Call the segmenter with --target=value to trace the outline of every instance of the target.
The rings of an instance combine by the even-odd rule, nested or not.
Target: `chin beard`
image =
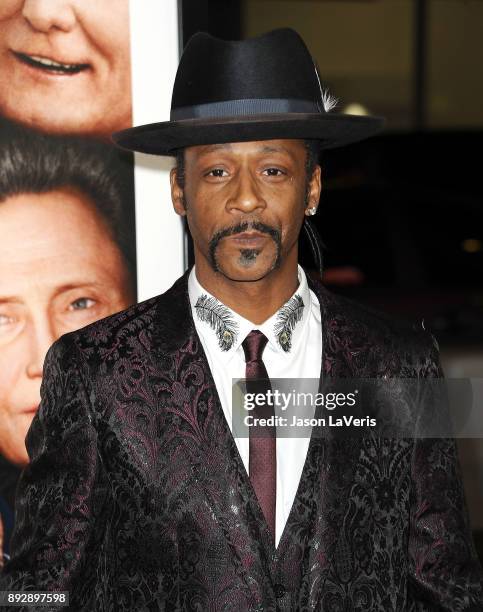
[[[280,266],[281,260],[281,234],[279,230],[260,222],[243,222],[217,232],[210,241],[209,246],[209,261],[213,271],[220,272],[220,268],[216,256],[216,251],[222,239],[252,229],[268,234],[274,241],[276,248],[276,257],[270,271]],[[255,263],[260,252],[258,249],[241,249],[240,251],[239,264],[247,269]]]
[[[243,267],[247,267],[251,266],[251,264],[255,262],[260,252],[259,250],[255,249],[241,249],[240,252],[239,262]]]

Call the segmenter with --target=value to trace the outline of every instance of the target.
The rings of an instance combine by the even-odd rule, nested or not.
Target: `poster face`
[[[131,83],[129,37],[129,0],[89,0],[55,1],[3,0],[0,4],[0,113],[9,119],[49,133],[80,134],[107,139],[111,132],[131,126]]]
[[[134,212],[133,156],[111,146],[110,133],[132,125],[129,1],[125,0],[1,0],[0,7],[0,547],[6,555],[13,524],[14,491],[19,472],[29,462],[24,440],[40,402],[43,362],[49,346],[62,335],[128,307],[136,301],[136,266]]]
[[[124,208],[130,204],[122,190],[119,175],[120,158],[113,148],[104,144],[75,137],[56,137],[31,131],[10,123],[1,123],[0,140],[0,453],[12,463],[22,467],[28,460],[24,439],[40,401],[40,389],[44,357],[51,344],[60,336],[125,308],[135,301],[135,278],[126,230]]]

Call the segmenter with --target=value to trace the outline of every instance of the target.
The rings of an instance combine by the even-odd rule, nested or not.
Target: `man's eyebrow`
[[[51,297],[55,298],[61,294],[71,290],[77,290],[75,289],[83,290],[87,290],[97,288],[102,286],[100,283],[92,282],[83,279],[79,279],[69,283],[66,283],[55,288],[53,292]]]

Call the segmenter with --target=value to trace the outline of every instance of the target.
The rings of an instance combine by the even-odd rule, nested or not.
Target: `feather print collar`
[[[297,292],[286,302],[278,312],[276,321],[274,327],[274,331],[278,342],[280,346],[285,352],[289,352],[292,346],[292,334],[298,322],[302,320],[303,312],[305,305],[301,296]]]
[[[231,310],[213,296],[203,294],[198,297],[194,309],[199,320],[209,325],[216,335],[219,347],[223,351],[229,351],[237,339],[239,332],[239,325],[235,320]],[[292,334],[298,322],[302,320],[303,312],[305,305],[301,296],[297,292],[278,310],[274,328],[275,336],[278,344],[285,352],[289,352],[292,346]]]
[[[238,325],[235,321],[229,308],[214,297],[203,294],[196,299],[195,310],[199,320],[208,324],[216,334],[219,346],[222,351],[229,351],[238,337]]]
[[[191,271],[188,281],[188,290],[192,313],[198,333],[203,337],[204,341],[226,354],[233,353],[237,350],[248,333],[253,329],[260,329],[268,338],[274,348],[276,347],[288,357],[298,344],[298,339],[310,316],[312,299],[304,270],[299,265],[298,270],[299,285],[296,291],[281,308],[261,325],[255,325],[224,304],[205,289],[199,282],[196,276],[195,267]]]

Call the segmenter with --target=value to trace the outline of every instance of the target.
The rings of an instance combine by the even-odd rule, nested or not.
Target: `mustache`
[[[245,232],[249,230],[256,230],[261,233],[265,233],[271,236],[274,241],[279,242],[281,237],[280,231],[268,225],[261,222],[251,222],[245,221],[230,227],[224,228],[214,234],[210,242],[210,246],[214,245],[215,248],[223,238]]]
[[[217,267],[216,263],[215,252],[221,240],[226,237],[231,236],[251,230],[255,230],[268,235],[273,239],[277,247],[277,252],[280,252],[281,244],[281,232],[277,229],[264,223],[256,221],[251,222],[245,221],[229,227],[224,228],[216,232],[210,240],[209,247],[210,258],[212,263],[215,268]]]

